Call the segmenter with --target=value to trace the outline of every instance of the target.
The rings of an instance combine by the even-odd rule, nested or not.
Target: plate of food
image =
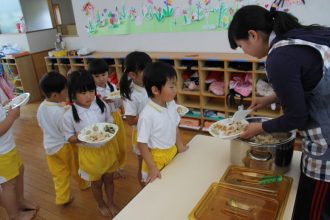
[[[105,98],[110,100],[121,99],[120,91],[119,90],[115,90],[117,91],[114,91],[108,94]]]
[[[177,107],[175,108],[177,108],[177,112],[178,112],[180,116],[183,116],[189,112],[189,109],[186,107],[182,105],[178,105],[177,103]]]
[[[242,132],[248,124],[248,123],[249,122],[244,119],[240,121],[235,121],[231,118],[227,118],[216,122],[210,125],[209,130],[209,132],[212,136],[217,137],[223,139],[227,139],[229,140],[237,138]]]
[[[8,110],[11,108],[13,109],[18,107],[21,106],[22,106],[28,103],[30,97],[30,93],[24,93],[22,94],[21,94],[13,98],[9,103],[4,106],[5,109]]]
[[[102,145],[111,140],[116,134],[118,130],[118,126],[116,124],[108,123],[95,123],[81,130],[81,131],[78,136],[79,140],[86,143],[91,146],[95,146],[97,147]]]

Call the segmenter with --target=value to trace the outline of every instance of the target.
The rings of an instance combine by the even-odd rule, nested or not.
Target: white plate
[[[106,98],[107,99],[113,100],[117,99],[121,99],[120,91],[118,90],[113,92],[112,92],[107,95]]]
[[[28,103],[30,95],[30,93],[24,93],[17,96],[11,100],[8,104],[3,107],[7,110],[9,110],[11,108],[13,109],[18,107],[21,106],[22,106]]]
[[[95,146],[96,147],[101,146],[112,139],[116,134],[118,130],[118,126],[116,124],[108,123],[96,123],[91,125],[86,127],[87,128],[82,129],[78,136],[78,139],[81,141],[86,143],[91,146]],[[102,135],[107,136],[99,140],[91,140],[90,137],[96,135]],[[104,130],[107,126],[113,130],[111,133]]]
[[[177,111],[181,117],[182,116],[183,116],[189,112],[189,109],[186,107],[182,105],[178,105],[177,103],[176,109],[177,107]]]
[[[240,122],[243,129],[242,131],[239,131],[232,134],[226,135],[224,130],[226,127],[228,130],[228,126],[233,125],[231,124],[235,123],[232,118],[228,118],[216,122],[210,125],[209,130],[208,130],[211,135],[218,138],[231,140],[237,138],[241,134],[244,129],[244,125],[245,127],[248,123],[249,122],[244,119],[241,121]],[[223,129],[221,129],[222,127]]]

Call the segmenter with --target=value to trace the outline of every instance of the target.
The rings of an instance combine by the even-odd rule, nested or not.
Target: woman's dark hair
[[[177,74],[175,70],[170,64],[162,62],[155,62],[150,64],[145,68],[143,78],[144,85],[148,95],[151,99],[154,95],[152,92],[152,86],[156,86],[159,91],[161,91],[162,87],[166,84],[167,80],[177,78]]]
[[[47,73],[46,73],[41,79],[39,84],[42,92],[48,98],[50,97],[52,93],[60,93],[65,89],[67,85],[67,82],[66,77],[55,71],[51,71]]]
[[[143,52],[137,51],[135,51],[128,54],[125,59],[123,67],[124,68],[122,77],[121,77],[119,85],[120,89],[120,93],[123,98],[126,99],[131,100],[131,95],[132,91],[131,88],[131,84],[132,80],[128,78],[128,74],[129,72],[133,72],[137,73],[143,71],[149,63],[153,62],[152,61],[151,57],[147,54]]]
[[[109,71],[109,67],[107,63],[104,59],[98,58],[91,60],[88,65],[88,71],[93,75],[103,74],[104,73]]]
[[[281,36],[293,29],[300,29],[298,28],[307,29],[311,29],[315,27],[320,27],[316,25],[305,26],[299,23],[298,19],[294,16],[288,13],[280,11],[276,11],[276,8],[272,7],[270,11],[260,6],[254,5],[249,5],[241,8],[236,12],[229,26],[228,31],[228,37],[230,45],[232,49],[236,49],[238,47],[235,41],[238,40],[246,40],[250,37],[248,31],[252,30],[264,32],[268,37],[273,30],[277,36]]]
[[[89,71],[87,71],[83,69],[79,70],[77,70],[72,72],[69,76],[68,81],[68,95],[71,103],[73,103],[77,92],[83,92],[92,91],[94,90],[96,94],[96,86],[93,78]],[[102,113],[103,113],[106,106],[105,105],[103,101],[96,95],[96,98],[96,102],[100,109]],[[72,109],[73,117],[76,122],[79,122],[80,120],[79,116],[76,109],[74,105],[72,105]]]

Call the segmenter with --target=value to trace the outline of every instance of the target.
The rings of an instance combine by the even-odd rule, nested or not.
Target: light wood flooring
[[[36,121],[36,113],[39,103],[34,103],[24,106],[21,110],[21,117],[15,122],[14,129],[14,136],[18,151],[22,157],[25,168],[25,197],[36,202],[41,207],[35,219],[60,220],[76,220],[91,219],[95,220],[102,219],[107,219],[100,214],[96,207],[96,203],[93,198],[90,190],[84,191],[80,191],[75,183],[72,180],[72,193],[74,197],[73,203],[66,207],[62,207],[56,206],[54,202],[55,198],[52,179],[47,167],[44,150],[42,144],[42,133]],[[127,179],[119,179],[115,181],[115,204],[121,209],[140,191],[140,187],[136,177],[137,169],[137,162],[135,157],[131,150],[131,147],[128,142],[128,146],[129,151],[127,164],[125,170],[128,175]],[[191,138],[200,132],[186,130],[181,130],[181,132],[184,143],[188,143]],[[8,219],[4,210],[0,206],[0,220],[4,219]],[[126,128],[129,141],[131,131],[130,126],[126,125]]]

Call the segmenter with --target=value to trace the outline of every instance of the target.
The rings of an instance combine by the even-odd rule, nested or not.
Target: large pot
[[[279,173],[284,173],[289,171],[291,163],[294,147],[294,142],[296,135],[296,131],[291,131],[287,133],[287,138],[278,143],[274,144],[261,144],[253,142],[249,140],[237,139],[231,141],[231,163],[239,165],[243,165],[251,168],[269,170],[273,170]],[[272,119],[265,117],[251,117],[246,119],[249,123],[256,122],[262,122]]]

